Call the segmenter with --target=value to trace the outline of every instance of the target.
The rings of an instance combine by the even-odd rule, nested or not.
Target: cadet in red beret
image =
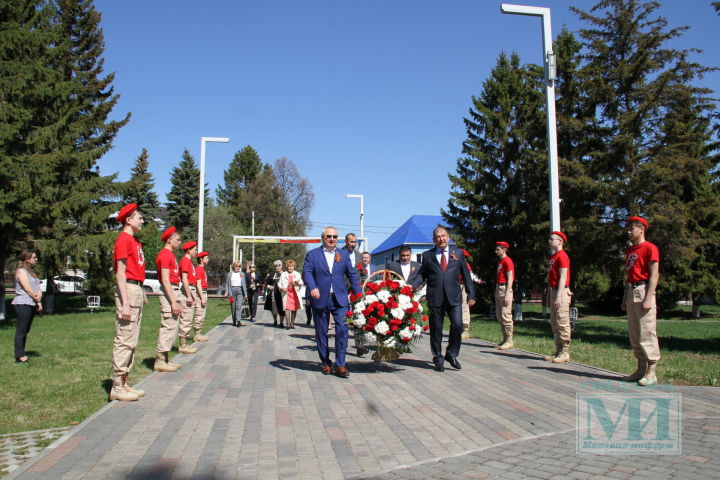
[[[194,315],[194,307],[197,301],[196,279],[193,261],[198,251],[196,241],[189,241],[184,243],[182,247],[185,253],[180,261],[180,278],[186,302],[183,305],[183,310],[179,322],[179,342],[180,340],[179,352],[185,354],[194,354],[198,350],[194,347],[186,342],[192,328],[192,324]]]
[[[571,339],[571,329],[569,311],[572,293],[569,287],[570,281],[570,260],[563,247],[567,242],[567,237],[562,231],[552,231],[549,237],[550,247],[553,253],[548,260],[548,288],[546,303],[550,311],[551,323],[556,349],[552,356],[545,357],[546,361],[557,363],[570,361],[569,346]]]
[[[502,342],[496,346],[500,350],[514,349],[513,338],[513,325],[512,314],[514,271],[514,264],[511,258],[507,255],[510,245],[506,242],[500,241],[495,243],[495,253],[499,259],[497,266],[497,276],[495,294],[495,307],[496,317],[500,325],[503,338]]]
[[[145,279],[145,261],[142,245],[136,236],[144,223],[144,218],[136,203],[131,203],[121,208],[116,220],[122,224],[122,230],[115,242],[113,254],[113,266],[116,282],[115,296],[116,312],[115,323],[116,329],[112,352],[112,379],[113,385],[109,396],[110,400],[133,401],[144,395],[143,391],[131,387],[126,380],[134,362],[134,356],[139,338],[143,306],[146,300],[142,286]]]
[[[637,361],[637,368],[634,373],[624,378],[627,381],[637,381],[640,386],[650,386],[657,383],[656,372],[656,365],[660,358],[660,351],[656,328],[656,289],[659,279],[659,265],[660,255],[657,246],[645,240],[648,223],[644,218],[635,216],[627,219],[627,232],[631,245],[626,251],[625,264],[627,275],[626,286],[621,308],[627,312],[628,332],[632,348]]]
[[[185,299],[180,289],[179,280],[179,271],[174,252],[180,245],[180,236],[175,227],[168,227],[161,236],[164,246],[156,256],[156,267],[159,273],[162,291],[159,299],[161,310],[161,325],[159,331],[154,371],[169,372],[177,371],[182,365],[169,361],[169,353],[177,337],[178,327],[178,320],[181,313]]]
[[[203,251],[198,253],[196,257],[198,264],[195,269],[197,297],[196,295],[195,314],[193,324],[194,333],[193,341],[200,342],[208,341],[208,337],[201,334],[206,314],[207,298],[207,288],[208,286],[205,268],[209,261],[209,257],[207,252]]]

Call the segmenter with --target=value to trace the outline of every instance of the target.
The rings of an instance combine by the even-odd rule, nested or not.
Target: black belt
[[[648,283],[647,280],[645,280],[641,281],[632,283],[628,283],[628,287],[629,286],[633,288],[636,288],[641,285],[645,285]]]
[[[180,289],[180,284],[171,284],[173,283],[170,284],[172,288],[176,289]]]
[[[495,285],[499,286],[503,286],[507,285],[507,282],[503,283],[498,283]]]
[[[131,279],[126,279],[126,282],[132,284],[140,286],[144,283],[142,282],[137,280]]]

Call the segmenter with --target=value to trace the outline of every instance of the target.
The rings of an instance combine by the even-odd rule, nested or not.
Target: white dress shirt
[[[410,268],[411,264],[409,261],[407,264],[400,263],[402,274],[406,282],[409,278],[410,274]]]

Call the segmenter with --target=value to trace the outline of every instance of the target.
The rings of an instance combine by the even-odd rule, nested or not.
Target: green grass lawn
[[[60,297],[55,301],[57,314],[36,316],[27,340],[27,349],[31,363],[28,367],[15,365],[13,351],[15,328],[14,317],[0,324],[0,343],[3,355],[0,360],[0,434],[66,426],[74,422],[80,422],[106,404],[111,383],[111,352],[114,335],[114,307],[104,306],[96,313],[90,313],[85,306],[85,297]],[[152,372],[159,326],[159,303],[157,297],[150,297],[144,311],[139,344],[131,376],[133,385]],[[204,331],[210,330],[229,315],[228,303],[219,299],[210,299]],[[175,348],[171,356],[177,353]],[[12,307],[8,305],[9,314]]]
[[[690,320],[690,307],[681,307],[662,316],[658,321],[658,333],[662,357],[658,366],[658,377],[661,382],[682,385],[706,385],[715,386],[720,384],[720,307],[703,307],[702,319]],[[630,347],[625,316],[600,316],[581,304],[579,305],[580,318],[573,333],[571,348],[571,360],[626,374],[634,371],[636,364]],[[541,306],[536,304],[524,304],[523,309],[524,321],[515,324],[514,344],[516,348],[547,355],[555,351],[550,322],[541,318]],[[470,336],[498,343],[502,338],[499,326],[495,320],[485,316],[474,316],[471,326]]]

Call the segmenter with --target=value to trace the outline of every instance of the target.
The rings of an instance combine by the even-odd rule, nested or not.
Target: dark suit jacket
[[[474,289],[470,273],[463,253],[454,246],[449,246],[449,255],[447,269],[443,272],[437,259],[436,248],[427,251],[422,254],[423,261],[420,270],[420,277],[427,285],[427,297],[429,307],[441,307],[445,299],[452,307],[462,303],[462,294],[460,286],[461,278],[465,286],[468,300],[475,300]]]
[[[350,280],[350,286],[354,292],[361,292],[358,276],[356,271],[350,262],[347,251],[336,247],[335,252],[339,257],[338,261],[333,261],[332,273],[329,269],[323,251],[323,247],[319,247],[309,250],[305,258],[302,275],[309,290],[320,289],[320,299],[310,299],[314,309],[323,309],[330,305],[330,292],[331,286],[338,304],[343,307],[348,307],[348,292],[345,282],[346,277]]]
[[[263,278],[260,273],[256,271],[255,273],[245,272],[246,286],[249,291],[250,287],[254,275],[254,281],[255,279],[256,286],[255,290],[257,291],[262,289],[263,282]]]
[[[406,283],[410,284],[414,288],[422,282],[421,278],[419,276],[421,265],[419,262],[411,261],[410,264],[410,272],[409,277],[404,279]],[[396,261],[392,261],[388,263],[387,269],[395,272],[404,277],[403,274],[400,262]]]

